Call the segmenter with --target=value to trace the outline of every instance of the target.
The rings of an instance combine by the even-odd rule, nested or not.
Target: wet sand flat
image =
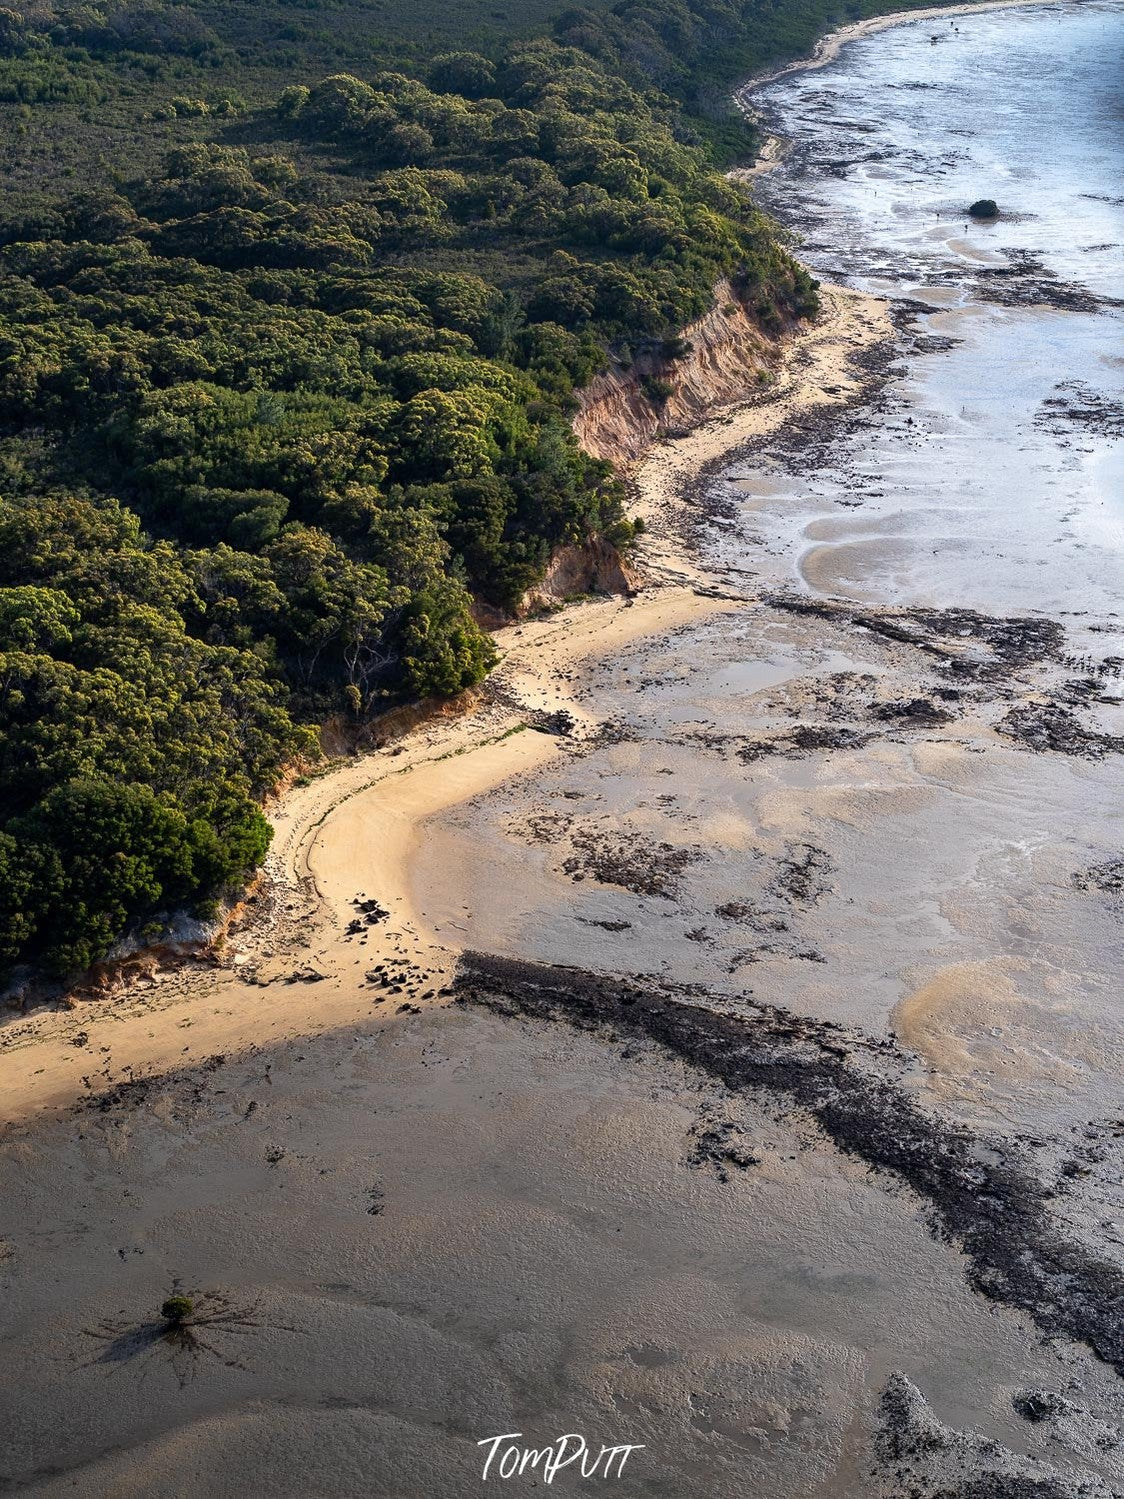
[[[797,1121],[700,1081],[659,1054],[451,1009],[234,1057],[210,1071],[164,1079],[132,1107],[97,1108],[6,1141],[8,1206],[35,1227],[34,1254],[49,1276],[21,1266],[7,1355],[22,1377],[8,1393],[9,1474],[36,1495],[176,1495],[198,1493],[447,1495],[480,1492],[477,1440],[524,1429],[542,1443],[563,1430],[645,1445],[616,1486],[619,1492],[809,1495],[868,1492],[869,1439],[886,1379],[901,1370],[922,1389],[941,1389],[944,1419],[997,1434],[1014,1449],[1065,1457],[1065,1448],[1019,1419],[1010,1403],[1019,1390],[1063,1387],[1079,1402],[1087,1426],[1111,1412],[1110,1374],[1077,1349],[1041,1347],[1022,1318],[983,1314],[950,1251],[932,1239],[917,1203],[880,1185]],[[175,1280],[238,1311],[242,1325],[200,1329],[207,1345],[186,1354],[138,1336]],[[699,1147],[716,1128],[731,1129],[753,1167],[719,1173]],[[55,1189],[47,1202],[38,1183],[47,1172]]]
[[[598,600],[502,632],[503,664],[481,694],[392,747],[334,768],[280,803],[267,875],[221,951],[98,1000],[13,1018],[0,1031],[0,1281],[6,1313],[4,1486],[45,1495],[439,1496],[484,1493],[482,1441],[509,1432],[540,1448],[567,1432],[634,1447],[617,1493],[811,1499],[1095,1499],[1124,1491],[1124,1158],[1120,680],[1111,532],[1082,533],[1117,448],[1088,393],[1042,408],[1055,385],[1031,361],[1010,454],[998,450],[988,362],[972,356],[996,317],[1085,360],[1111,301],[1065,307],[1070,268],[1018,270],[1019,310],[986,300],[964,265],[994,263],[990,246],[887,285],[879,220],[865,241],[798,136],[777,171],[798,173],[859,290],[831,289],[820,326],[791,344],[772,389],[654,452],[632,475],[648,525],[637,597]],[[953,478],[983,446],[1002,474],[1047,464],[1003,543],[1001,486],[940,493],[941,443]],[[1084,500],[1053,565],[1051,481],[1076,464]],[[811,132],[838,106],[847,50],[812,83]],[[949,358],[982,389],[973,416],[948,415]],[[1018,11],[973,19],[981,41],[1018,47]],[[158,1308],[173,1290],[196,1300],[195,1322],[172,1338]],[[1038,588],[1010,560],[1039,546],[1049,561]],[[898,82],[910,26],[892,36],[888,78]]]

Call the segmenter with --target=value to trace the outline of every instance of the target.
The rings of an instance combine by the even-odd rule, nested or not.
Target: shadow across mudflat
[[[469,952],[464,954],[453,986],[457,1002],[481,1005],[501,1015],[565,1024],[616,1041],[648,1040],[736,1091],[756,1090],[783,1096],[807,1112],[835,1147],[906,1184],[930,1207],[933,1232],[960,1247],[967,1259],[969,1282],[978,1293],[1028,1314],[1044,1334],[1084,1343],[1124,1377],[1124,1273],[1069,1237],[1050,1210],[1051,1189],[1036,1178],[1010,1145],[933,1118],[911,1099],[893,1075],[906,1061],[892,1040],[874,1040],[857,1031],[744,999],[732,1013],[731,1000],[698,986],[679,986]]]
[[[144,1375],[154,1364],[165,1365],[183,1388],[192,1381],[205,1361],[213,1360],[228,1368],[247,1369],[230,1340],[248,1335],[260,1326],[256,1304],[238,1307],[217,1292],[210,1292],[196,1298],[191,1310],[183,1319],[142,1321],[107,1320],[92,1328],[84,1329],[84,1335],[103,1346],[83,1367],[104,1367],[108,1373],[130,1365]],[[296,1327],[283,1326],[283,1331],[296,1332]]]

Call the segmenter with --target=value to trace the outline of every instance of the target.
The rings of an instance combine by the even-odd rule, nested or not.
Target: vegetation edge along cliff
[[[327,30],[312,32],[297,12],[139,0],[0,8],[0,119],[7,147],[0,226],[0,966],[72,974],[104,955],[125,934],[155,937],[168,911],[205,913],[263,859],[271,833],[259,805],[286,765],[319,754],[318,726],[334,714],[360,720],[404,699],[458,693],[488,673],[494,648],[474,619],[473,599],[508,610],[541,578],[555,548],[600,537],[625,546],[633,533],[611,465],[582,451],[571,428],[576,393],[603,370],[672,366],[689,351],[678,331],[710,311],[716,284],[766,332],[816,310],[815,286],[744,192],[720,173],[739,126],[715,107],[714,38],[739,38],[724,63],[749,67],[756,26],[758,61],[804,45],[833,12],[809,5],[779,41],[775,11],[679,3],[567,12],[546,35],[505,43],[469,8],[481,51],[372,31],[363,5],[324,7]]]

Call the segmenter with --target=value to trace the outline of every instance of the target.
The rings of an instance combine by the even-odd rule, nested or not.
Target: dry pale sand
[[[131,1072],[170,1068],[255,1043],[330,1030],[369,1014],[369,997],[356,989],[357,974],[380,960],[407,960],[437,981],[450,972],[456,953],[446,930],[439,939],[422,928],[410,895],[407,865],[429,817],[548,761],[559,749],[556,737],[522,726],[538,713],[570,712],[579,735],[591,726],[590,713],[575,701],[570,678],[591,657],[612,659],[631,642],[657,636],[735,605],[697,588],[706,582],[682,541],[682,526],[692,515],[681,489],[702,465],[750,439],[775,431],[798,410],[828,407],[856,398],[863,376],[851,360],[889,334],[886,306],[873,298],[826,287],[824,311],[816,325],[791,341],[767,397],[736,407],[682,439],[659,446],[635,473],[639,511],[648,522],[642,563],[650,581],[638,597],[595,600],[497,632],[503,662],[491,693],[472,711],[430,723],[397,748],[350,761],[286,795],[271,814],[276,834],[264,886],[242,927],[224,944],[218,969],[160,975],[118,997],[12,1020],[0,1033],[0,1121],[15,1121],[43,1108],[58,1107]],[[389,907],[391,921],[369,930],[365,943],[346,942],[344,928],[355,913],[349,904],[360,891]],[[311,985],[292,976],[311,970],[322,976]]]
[[[769,393],[652,454],[637,473],[650,583],[636,598],[598,600],[501,632],[502,666],[468,712],[430,722],[396,747],[337,766],[281,801],[267,878],[213,967],[174,971],[99,1002],[15,1018],[0,1032],[0,1279],[6,1334],[2,1484],[41,1498],[453,1499],[487,1492],[478,1442],[509,1431],[540,1448],[565,1432],[641,1447],[612,1491],[639,1499],[901,1499],[902,1494],[1107,1499],[1124,1481],[1117,1376],[1079,1343],[1043,1340],[1026,1314],[978,1295],[959,1249],[934,1235],[922,1199],[831,1144],[807,1115],[771,1095],[727,1089],[663,1049],[449,1004],[441,993],[463,945],[516,924],[514,952],[642,973],[646,956],[706,982],[722,963],[730,994],[801,980],[803,1008],[861,1024],[868,1005],[890,1010],[903,987],[879,952],[918,954],[922,921],[939,930],[979,919],[969,890],[916,855],[942,837],[939,797],[988,789],[975,760],[996,738],[984,710],[918,745],[892,737],[818,767],[780,757],[752,768],[705,740],[706,719],[766,735],[921,681],[912,647],[797,619],[738,595],[697,570],[682,542],[696,519],[683,491],[709,462],[806,411],[839,407],[863,390],[862,356],[889,332],[883,304],[829,289],[821,324],[793,343]],[[978,970],[944,982],[921,964],[900,1014],[927,1066],[971,1084],[966,1053],[986,1046],[971,1008]],[[680,900],[643,896],[555,868],[587,829],[610,829],[629,856],[659,843],[708,846]],[[1029,779],[1003,749],[989,773],[996,789],[947,839],[950,860],[972,866],[1014,787],[1015,810],[1058,791],[1059,774]],[[854,888],[772,897],[815,826],[857,876]],[[1011,969],[1009,1019],[1026,1062],[1000,1078],[1016,1108],[1032,1068],[1034,975]],[[189,1341],[168,1340],[157,1310],[173,1288],[195,1297],[203,1320]],[[1108,1147],[1068,1204],[1106,1216]],[[745,902],[712,941],[701,929],[734,894]],[[1050,1413],[1032,1425],[1017,1408],[1031,1390]],[[369,926],[358,903],[372,898],[390,914]],[[1070,908],[1039,916],[1047,939]],[[830,965],[804,942],[832,939]],[[1057,1044],[1080,1062],[1071,1024]],[[906,1081],[936,1099],[928,1072]],[[762,942],[752,923],[784,919]],[[564,711],[571,733],[543,731]]]
[[[902,1499],[897,1483],[868,1476],[879,1392],[894,1369],[941,1398],[941,1417],[1063,1466],[1104,1427],[1108,1375],[1071,1348],[1041,1349],[1018,1317],[983,1314],[954,1254],[928,1234],[922,1213],[800,1127],[694,1081],[656,1052],[621,1050],[561,1029],[532,1028],[453,1007],[263,1048],[152,1088],[142,1099],[8,1135],[2,1167],[10,1257],[5,1263],[5,1476],[38,1499],[188,1499],[248,1495],[258,1499],[453,1499],[496,1491],[482,1481],[478,1440],[521,1430],[539,1447],[571,1430],[597,1444],[643,1444],[611,1492],[634,1498]],[[176,1282],[215,1317],[192,1350],[163,1342],[155,1309]],[[1066,1442],[1016,1417],[1014,1393],[1062,1386],[1080,1416]],[[688,1162],[703,1129],[726,1126],[760,1164],[728,1181]],[[935,1453],[949,1472],[958,1441],[947,1432]],[[597,1489],[562,1475],[558,1493]]]

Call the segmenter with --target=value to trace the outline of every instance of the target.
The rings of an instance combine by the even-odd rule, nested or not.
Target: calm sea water
[[[1077,636],[1091,622],[1100,630],[1124,609],[1124,151],[1124,5],[1101,0],[1069,2],[910,22],[850,44],[831,66],[782,78],[754,96],[769,121],[793,143],[783,167],[759,181],[758,200],[804,236],[800,254],[819,276],[898,298],[914,298],[938,310],[917,319],[921,351],[903,342],[903,361],[882,405],[815,466],[790,455],[733,467],[726,478],[742,499],[742,531],[722,543],[726,555],[823,594],[1067,616]],[[996,199],[1003,213],[994,223],[970,222],[965,207],[981,196]]]
[[[1118,1111],[1124,1036],[1118,927],[1080,879],[1124,848],[1122,758],[1034,754],[988,728],[1013,705],[1051,691],[1052,667],[981,683],[961,717],[929,734],[887,725],[875,706],[935,692],[950,679],[928,656],[891,647],[879,636],[760,603],[675,629],[584,665],[576,691],[593,718],[624,730],[431,822],[413,867],[419,910],[467,947],[620,973],[656,974],[897,1037],[923,1060],[911,1081],[926,1102],[989,1129],[1069,1130]],[[711,559],[755,595],[780,584],[825,595],[1062,618],[1073,648],[1108,668],[1080,723],[1124,735],[1123,683],[1105,658],[1124,655],[1124,559],[1119,424],[1122,376],[1120,144],[1115,50],[1124,34],[1124,5],[1085,1],[961,17],[935,45],[935,22],[908,23],[846,49],[835,65],[778,82],[765,98],[796,148],[760,190],[793,225],[811,226],[803,254],[821,274],[929,307],[905,318],[884,393],[823,430],[732,458],[713,482],[722,499]],[[650,845],[687,851],[681,878],[661,893],[619,879],[618,857]],[[796,727],[858,729],[857,742],[745,755],[747,737],[790,743]],[[986,193],[1006,210],[994,225],[965,225],[965,204]],[[608,869],[582,865],[588,849],[608,850]],[[941,1382],[943,1399],[958,1401],[959,1373]],[[486,870],[504,875],[490,895]]]

